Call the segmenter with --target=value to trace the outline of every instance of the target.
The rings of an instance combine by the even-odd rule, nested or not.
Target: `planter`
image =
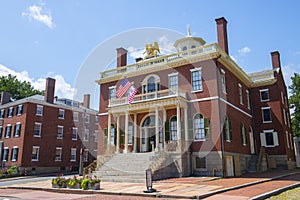
[[[68,185],[66,186],[70,189],[80,189],[81,187],[79,183],[76,183],[74,186]]]
[[[90,186],[90,189],[95,190],[100,190],[100,183],[96,183],[92,186]]]

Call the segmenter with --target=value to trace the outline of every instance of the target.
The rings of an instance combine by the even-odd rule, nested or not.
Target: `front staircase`
[[[110,159],[92,173],[103,180],[101,181],[112,182],[124,182],[141,183],[145,183],[145,172],[149,167],[152,161],[156,156],[154,152],[148,153],[138,153],[118,154],[114,154]]]

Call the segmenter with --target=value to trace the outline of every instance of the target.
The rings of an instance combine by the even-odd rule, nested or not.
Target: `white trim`
[[[261,114],[262,112],[262,123],[272,123],[271,109],[271,107],[261,107],[261,112],[262,110]],[[264,115],[263,110],[265,110],[268,109],[270,110],[270,121],[264,121]]]
[[[104,116],[108,115],[108,112],[104,113],[99,113],[96,115],[100,116]]]
[[[178,72],[173,72],[175,73],[168,74],[168,76],[174,76],[178,75]]]
[[[220,100],[232,107],[237,110],[251,118],[252,118],[252,115],[251,115],[244,111],[232,104],[225,100],[226,99],[220,98]]]
[[[111,86],[107,88],[112,89],[116,88],[116,86],[115,86]]]
[[[59,114],[58,118],[60,119],[64,119],[65,117],[65,110],[63,109],[59,109]],[[60,113],[61,111],[63,116],[61,117],[60,118]]]
[[[259,90],[260,92],[260,100],[261,102],[265,102],[270,101],[269,93],[269,89],[263,89]],[[266,92],[267,90],[268,94],[268,99],[263,100],[262,97],[261,92]]]
[[[39,156],[40,146],[32,146],[32,151],[34,148],[39,150],[37,150],[37,159],[32,159],[31,157],[31,161],[39,161]],[[32,158],[32,153],[31,156]]]
[[[214,97],[209,97],[197,99],[190,100],[189,102],[199,102],[204,101],[215,100],[219,98],[219,96],[212,96]]]
[[[203,88],[202,90],[192,90],[191,93],[203,92]]]
[[[45,106],[40,105],[36,105],[36,116],[43,116],[43,107]],[[41,108],[41,113],[38,113],[38,108]]]
[[[202,67],[198,67],[190,69],[190,72],[199,71],[203,70],[202,69]]]

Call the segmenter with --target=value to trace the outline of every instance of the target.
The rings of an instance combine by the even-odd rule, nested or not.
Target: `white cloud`
[[[16,76],[18,80],[30,82],[32,86],[36,89],[40,90],[44,90],[45,88],[46,78],[39,78],[36,80],[30,77],[28,72],[27,71],[17,72],[5,66],[0,64],[0,76],[6,76],[9,74]],[[46,77],[50,76],[50,74],[52,78],[56,79],[55,91],[55,95],[62,98],[67,98],[72,99],[76,92],[75,88],[72,88],[70,84],[66,82],[62,75],[53,75],[52,73],[48,73]]]
[[[139,58],[139,57],[143,58],[145,55],[143,54],[144,50],[145,49],[137,48],[136,48],[132,46],[128,47],[127,49],[131,57],[135,58]]]
[[[292,83],[291,77],[295,74],[293,73],[299,73],[300,69],[300,65],[288,64],[283,66],[282,65],[282,70],[285,82],[287,86],[291,85]]]
[[[48,11],[44,11],[44,7],[45,3],[43,3],[39,6],[35,5],[30,6],[27,8],[27,12],[23,12],[22,15],[23,16],[28,17],[30,20],[33,19],[45,25],[50,28],[53,28],[54,26],[53,20],[51,14],[51,12],[47,10]]]
[[[247,46],[243,47],[243,48],[238,50],[239,55],[244,56],[248,53],[252,52],[250,51],[252,50],[248,47]]]

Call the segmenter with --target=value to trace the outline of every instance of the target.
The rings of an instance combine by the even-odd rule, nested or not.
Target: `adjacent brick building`
[[[136,63],[127,65],[127,51],[122,48],[117,49],[117,68],[102,72],[98,81],[100,88],[99,127],[98,163],[99,169],[103,163],[102,155],[112,152],[121,153],[141,153],[157,151],[150,166],[155,177],[159,178],[195,175],[212,175],[237,176],[251,170],[251,164],[255,164],[255,170],[265,170],[269,168],[293,168],[295,164],[293,141],[287,97],[287,90],[283,78],[279,52],[271,52],[272,67],[268,70],[250,74],[245,73],[239,65],[229,56],[227,32],[227,21],[223,18],[216,19],[218,43],[208,44],[200,37],[193,37],[189,35],[176,41],[174,45],[177,49],[176,53],[144,59],[137,58]],[[116,98],[116,92],[125,77],[132,83],[132,87],[123,98]],[[139,92],[134,98],[132,103],[128,104],[128,96],[133,88],[138,88]]]
[[[89,95],[85,95],[83,103],[68,99],[54,97],[55,83],[55,79],[47,78],[46,85],[45,96],[37,95],[11,102],[8,93],[4,92],[2,96],[0,108],[0,153],[2,165],[7,167],[15,165],[19,166],[22,173],[26,169],[28,173],[36,173],[66,171],[74,171],[79,169],[80,157],[82,151],[82,164],[85,166],[94,160],[97,154],[98,130],[98,122],[97,111],[89,108]]]

